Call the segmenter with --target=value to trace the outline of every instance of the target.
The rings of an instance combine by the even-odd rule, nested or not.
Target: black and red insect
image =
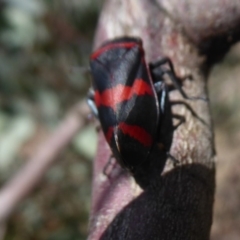
[[[163,151],[167,154],[171,146],[172,136],[174,127],[172,121],[171,107],[169,102],[167,85],[164,83],[163,76],[166,73],[170,76],[175,86],[185,98],[192,99],[196,99],[187,97],[177,81],[172,64],[168,58],[147,65],[145,61],[144,52],[141,39],[130,37],[123,37],[106,42],[90,56],[90,66],[93,79],[93,87],[89,94],[88,103],[97,117],[99,118],[105,137],[112,150],[114,156],[121,166],[129,170],[133,173],[143,163],[147,161],[152,151]],[[162,64],[169,63],[170,69],[163,69]],[[163,161],[163,167],[167,158],[158,161]]]

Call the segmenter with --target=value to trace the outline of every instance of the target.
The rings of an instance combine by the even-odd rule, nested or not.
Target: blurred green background
[[[0,2],[0,130],[0,182],[1,186],[33,155],[41,142],[45,140],[62,120],[69,109],[81,99],[85,98],[87,90],[90,84],[90,79],[80,67],[88,66],[88,57],[91,52],[93,36],[103,0],[6,0]],[[76,137],[68,148],[61,155],[55,165],[49,170],[39,186],[18,208],[8,223],[4,239],[9,240],[65,240],[86,239],[90,205],[91,173],[92,161],[96,146],[96,135],[94,127],[90,125],[85,127]],[[240,166],[239,162],[240,154],[240,93],[240,44],[236,44],[221,64],[216,65],[210,75],[209,88],[211,107],[216,133],[216,147],[218,155],[217,170],[217,187],[211,240],[238,239],[240,235]]]
[[[0,182],[2,186],[29,157],[33,156],[40,143],[45,140],[61,121],[69,109],[81,99],[85,98],[87,90],[90,84],[90,79],[80,67],[88,67],[88,57],[91,52],[93,38],[102,1],[86,0],[9,0],[0,2],[0,153]],[[86,239],[90,202],[91,166],[96,146],[96,134],[93,125],[84,128],[58,160],[54,166],[49,170],[40,185],[29,198],[22,203],[15,214],[10,219],[4,239],[23,240],[34,239],[63,240]]]

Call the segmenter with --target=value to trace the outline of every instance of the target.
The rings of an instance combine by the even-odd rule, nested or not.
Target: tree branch
[[[91,218],[89,239],[160,239],[179,240],[184,239],[205,240],[209,239],[212,220],[212,211],[215,185],[214,140],[208,102],[201,101],[187,101],[182,99],[177,90],[170,94],[170,99],[178,102],[183,100],[186,104],[177,104],[172,107],[173,113],[185,117],[185,123],[178,127],[174,134],[171,150],[171,154],[181,162],[176,168],[168,161],[161,177],[157,178],[154,184],[144,190],[140,189],[131,176],[117,165],[112,170],[109,179],[102,173],[111,153],[101,132],[99,136],[98,152],[94,164],[94,174]],[[219,56],[223,55],[233,42],[239,40],[238,29],[240,14],[240,5],[238,1],[213,0],[195,1],[189,0],[179,2],[174,0],[167,1],[161,0],[152,1],[146,0],[108,0],[105,4],[99,23],[95,41],[95,47],[99,46],[105,40],[124,35],[142,37],[148,62],[166,56],[172,60],[178,76],[183,79],[190,75],[192,79],[183,80],[183,87],[189,96],[206,96],[206,77],[211,65],[207,65],[210,58],[215,58],[216,48]],[[194,110],[194,114],[189,110],[189,106]],[[229,39],[229,28],[231,32],[231,39]],[[220,43],[217,49],[214,43]],[[231,17],[227,14],[231,12]]]

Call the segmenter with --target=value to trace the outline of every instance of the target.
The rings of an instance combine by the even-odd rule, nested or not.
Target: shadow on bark
[[[165,239],[163,240],[186,239],[203,240],[208,239],[212,220],[212,208],[215,185],[214,180],[214,171],[200,164],[190,164],[177,167],[160,177],[141,194],[131,202],[119,213],[108,227],[100,239],[115,239],[139,239],[143,240],[152,239]],[[196,223],[198,226],[196,229]]]

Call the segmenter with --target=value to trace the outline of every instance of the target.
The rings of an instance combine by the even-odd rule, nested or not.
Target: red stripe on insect
[[[134,42],[130,42],[128,43],[115,43],[107,45],[94,52],[95,53],[91,54],[90,59],[92,60],[96,59],[100,55],[105,52],[111,50],[109,49],[120,48],[124,48],[129,49],[135,47],[133,46],[138,46],[142,49],[141,45],[138,43]]]
[[[95,91],[95,95],[94,98],[97,108],[101,105],[105,106],[110,107],[115,110],[116,110],[117,103],[118,104],[124,101],[131,99],[134,94],[138,96],[143,95],[153,95],[153,91],[151,86],[146,82],[141,79],[136,79],[133,85],[131,86],[125,86],[121,84],[119,84],[112,88],[108,89],[107,89],[101,93],[99,91]]]
[[[105,135],[106,137],[107,142],[110,144],[112,136],[113,136],[113,127],[109,127]]]
[[[143,128],[136,125],[130,125],[123,122],[121,122],[118,127],[124,134],[128,135],[133,138],[137,140],[139,142],[146,147],[150,147],[152,145],[153,141],[153,140],[150,134],[144,129]]]

